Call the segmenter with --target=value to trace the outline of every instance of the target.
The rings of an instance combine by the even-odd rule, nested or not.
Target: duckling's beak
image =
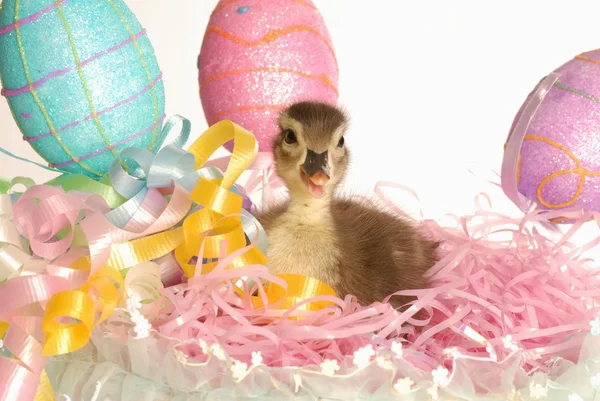
[[[307,155],[304,163],[301,167],[302,171],[306,177],[306,183],[311,194],[316,197],[320,197],[324,196],[325,192],[324,186],[326,185],[330,178],[330,168],[328,162],[328,151],[319,154],[311,150],[307,150]]]

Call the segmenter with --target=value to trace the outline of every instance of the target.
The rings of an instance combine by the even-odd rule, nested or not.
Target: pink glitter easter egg
[[[552,210],[581,207],[586,210],[600,211],[600,50],[594,50],[575,57],[541,80],[530,94],[517,114],[510,131],[506,145],[502,169],[502,185],[505,192],[523,211],[535,205],[541,209]]]
[[[336,104],[338,96],[338,67],[330,36],[324,21],[318,10],[310,0],[221,0],[213,12],[207,28],[198,60],[200,95],[205,116],[210,126],[223,118],[231,120],[252,132],[258,140],[260,152],[269,150],[271,140],[278,132],[276,117],[279,110],[295,101],[314,100]],[[232,151],[232,141],[224,147]]]

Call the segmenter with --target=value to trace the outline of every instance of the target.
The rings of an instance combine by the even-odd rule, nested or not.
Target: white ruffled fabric
[[[580,360],[576,364],[558,357],[554,360],[548,374],[539,372],[528,376],[520,367],[522,356],[519,350],[504,360],[496,362],[489,359],[456,356],[447,383],[436,384],[433,372],[421,370],[389,350],[379,350],[365,367],[357,366],[349,356],[332,376],[322,373],[320,366],[309,366],[301,368],[258,365],[250,366],[246,371],[217,349],[207,349],[207,355],[199,355],[196,362],[188,361],[177,348],[180,344],[153,331],[144,339],[135,338],[131,335],[122,339],[112,334],[103,333],[97,328],[89,345],[75,353],[52,358],[46,368],[58,400],[111,401],[213,401],[250,399],[271,400],[389,400],[417,401],[440,400],[490,401],[495,400],[542,400],[593,401],[600,386],[600,336],[588,334],[583,344]],[[413,382],[408,393],[401,393],[404,389],[395,383],[407,377]],[[242,375],[234,379],[234,373]]]

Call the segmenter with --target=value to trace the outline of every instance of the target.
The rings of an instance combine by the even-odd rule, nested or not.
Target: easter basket
[[[271,274],[265,265],[267,244],[264,231],[253,215],[253,185],[236,185],[241,174],[253,167],[265,138],[253,136],[245,125],[222,119],[224,110],[210,110],[215,116],[208,129],[188,146],[191,122],[180,116],[165,118],[162,77],[144,28],[121,0],[110,0],[94,7],[91,2],[4,0],[0,14],[0,74],[4,93],[24,137],[60,176],[39,186],[30,178],[13,177],[0,181],[0,401],[67,400],[99,401],[272,399],[331,400],[594,400],[600,384],[600,287],[594,261],[587,253],[600,239],[579,246],[571,239],[579,226],[592,219],[600,224],[599,214],[579,210],[528,210],[518,219],[495,213],[486,195],[479,196],[472,216],[449,216],[447,223],[422,219],[420,229],[440,241],[439,262],[430,269],[431,288],[396,293],[416,299],[401,313],[384,301],[361,307],[351,295],[341,300],[327,284],[309,277]],[[565,234],[546,229],[553,219],[569,220],[573,227]],[[520,118],[526,128],[538,107],[526,107]],[[225,144],[232,153],[225,161],[210,159]],[[391,183],[379,183],[374,193],[382,199]],[[181,130],[167,146],[162,143],[177,125]],[[509,142],[506,155],[520,152],[521,147]],[[264,120],[248,119],[253,131]],[[47,31],[56,33],[46,43]],[[114,35],[102,35],[111,27]]]

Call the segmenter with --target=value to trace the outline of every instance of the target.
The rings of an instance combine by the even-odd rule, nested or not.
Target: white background
[[[542,77],[579,53],[600,47],[600,1],[563,1],[560,6],[547,1],[487,1],[315,0],[329,28],[340,65],[340,102],[351,112],[353,123],[347,142],[354,151],[354,162],[346,185],[350,191],[366,194],[378,180],[390,180],[409,186],[418,192],[426,216],[439,217],[446,213],[469,214],[474,210],[473,197],[483,190],[491,195],[497,211],[516,216],[520,214],[496,187],[486,183],[485,178],[494,178],[490,171],[500,171],[504,142],[514,116],[528,93]],[[155,48],[166,86],[167,114],[180,114],[192,119],[194,138],[206,128],[198,93],[196,62],[207,21],[218,0],[128,0],[129,4],[147,30]],[[0,100],[0,146],[20,155],[42,162],[32,149],[23,141],[4,98]],[[49,171],[0,155],[0,176],[29,175],[40,182],[53,176]],[[466,168],[470,164],[482,178],[474,177]],[[412,204],[406,196],[398,200],[407,207]],[[251,5],[259,0],[247,0],[244,4]]]

